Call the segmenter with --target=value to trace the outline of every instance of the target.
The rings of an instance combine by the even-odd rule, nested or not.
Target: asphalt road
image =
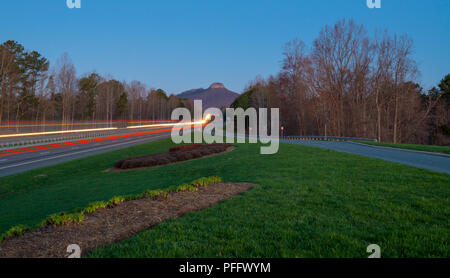
[[[377,147],[350,142],[324,141],[281,140],[281,142],[295,144],[324,148],[342,152],[356,154],[381,159],[392,162],[402,163],[407,165],[444,173],[450,174],[450,156],[443,156],[431,154],[415,152],[398,149]]]
[[[23,153],[0,157],[0,177],[6,176],[39,168],[57,164],[85,157],[131,146],[166,138],[170,136],[170,132],[164,132],[144,135],[83,144],[72,146],[68,146],[45,150]],[[442,156],[430,154],[414,152],[398,149],[394,149],[365,145],[349,142],[294,140],[281,140],[281,142],[330,149],[337,151],[361,155],[404,164],[439,172],[450,174],[450,156]]]
[[[0,158],[0,177],[2,177],[30,170],[57,164],[93,155],[102,153],[127,147],[166,138],[170,136],[170,132],[150,134],[133,137],[123,138],[91,143],[87,143],[78,145],[61,147],[50,149],[17,154],[1,157]]]

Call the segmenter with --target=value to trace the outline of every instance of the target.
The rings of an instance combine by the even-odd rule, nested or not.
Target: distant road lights
[[[126,128],[128,129],[134,129],[145,128],[164,127],[177,127],[185,125],[201,125],[207,123],[207,120],[201,120],[203,121],[199,121],[180,123],[176,123],[158,124],[146,125],[134,126],[130,126]]]

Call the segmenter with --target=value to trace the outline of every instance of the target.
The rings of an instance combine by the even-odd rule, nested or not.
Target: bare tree
[[[65,125],[73,121],[73,113],[75,110],[74,104],[75,102],[75,94],[77,91],[77,84],[76,71],[74,66],[70,58],[66,52],[61,57],[57,62],[56,79],[56,86],[57,90],[61,97],[61,112],[62,120],[64,124],[63,128],[67,129],[69,127]]]
[[[137,120],[142,121],[143,117],[142,112],[143,114],[143,98],[145,94],[146,90],[145,86],[140,82],[138,81],[132,81],[131,84],[126,86],[129,97],[129,119],[132,120]]]
[[[10,111],[10,102],[11,98],[9,96],[14,86],[19,80],[19,71],[17,63],[15,61],[15,55],[8,50],[4,45],[0,45],[0,123],[2,122],[4,113],[4,107],[7,102],[7,113],[8,121],[9,123]]]
[[[284,87],[285,97],[288,98],[296,109],[292,109],[293,116],[299,129],[299,133],[303,135],[306,134],[307,116],[307,104],[312,95],[312,79],[313,71],[311,57],[306,52],[305,44],[301,41],[296,39],[286,44],[285,49],[283,53],[284,57],[282,67],[282,75]]]
[[[341,20],[332,27],[327,26],[320,32],[319,36],[314,42],[314,47],[312,55],[315,65],[315,79],[314,83],[315,89],[319,96],[330,100],[328,109],[331,113],[332,130],[335,135],[341,136],[344,134],[345,118],[344,110],[345,98],[348,95],[349,85],[352,80],[352,64],[357,57],[361,49],[361,45],[365,39],[365,30],[362,25],[358,25],[352,21]]]

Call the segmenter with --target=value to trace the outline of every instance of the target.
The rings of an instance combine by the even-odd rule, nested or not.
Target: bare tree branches
[[[236,101],[234,105],[253,106],[257,107],[266,106],[281,108],[281,115],[286,134],[307,135],[325,135],[376,138],[380,141],[427,143],[427,121],[439,102],[440,96],[429,97],[415,81],[418,76],[418,70],[415,62],[412,58],[413,41],[405,35],[391,35],[386,31],[373,39],[368,36],[364,27],[352,21],[340,20],[333,26],[325,26],[314,41],[312,49],[308,51],[304,43],[297,39],[288,43],[285,48],[281,72],[275,77],[271,77],[266,80],[259,78],[252,82],[244,95]],[[262,96],[269,96],[266,103],[260,100]]]

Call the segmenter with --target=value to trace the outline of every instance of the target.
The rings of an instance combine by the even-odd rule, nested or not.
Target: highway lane
[[[157,140],[164,138],[170,137],[170,132],[162,132],[132,137],[122,138],[76,145],[58,147],[49,149],[23,153],[0,157],[0,177],[6,176],[27,171],[61,163],[89,156],[140,144]]]
[[[392,162],[402,163],[407,165],[444,173],[450,174],[450,156],[444,156],[398,149],[388,148],[373,146],[350,142],[322,141],[296,140],[280,140],[280,142],[310,146],[331,149],[337,151],[361,155],[381,159]]]
[[[170,137],[170,132],[162,132],[118,139],[67,146],[11,155],[0,157],[0,177],[6,176],[30,170],[57,164],[89,156],[157,140],[164,138]],[[359,144],[351,142],[317,141],[299,140],[281,140],[281,142],[295,144],[324,148],[381,159],[439,172],[450,174],[450,156],[442,156],[424,153],[420,153],[398,149],[384,148],[373,146]]]
[[[117,135],[122,134],[134,133],[140,130],[149,130],[160,129],[163,127],[147,127],[143,128],[136,129],[128,128],[101,128],[100,130],[92,129],[86,129],[81,132],[72,132],[72,130],[68,133],[60,133],[63,132],[68,132],[66,131],[49,131],[52,132],[58,132],[55,134],[43,134],[35,135],[26,132],[27,136],[13,137],[17,134],[12,135],[3,133],[0,128],[0,146],[11,144],[22,143],[29,143],[27,144],[20,144],[24,146],[34,145],[29,142],[38,142],[35,144],[43,144],[44,141],[53,142],[57,142],[70,141],[80,139],[85,139],[94,138]],[[164,122],[163,124],[169,124]]]

